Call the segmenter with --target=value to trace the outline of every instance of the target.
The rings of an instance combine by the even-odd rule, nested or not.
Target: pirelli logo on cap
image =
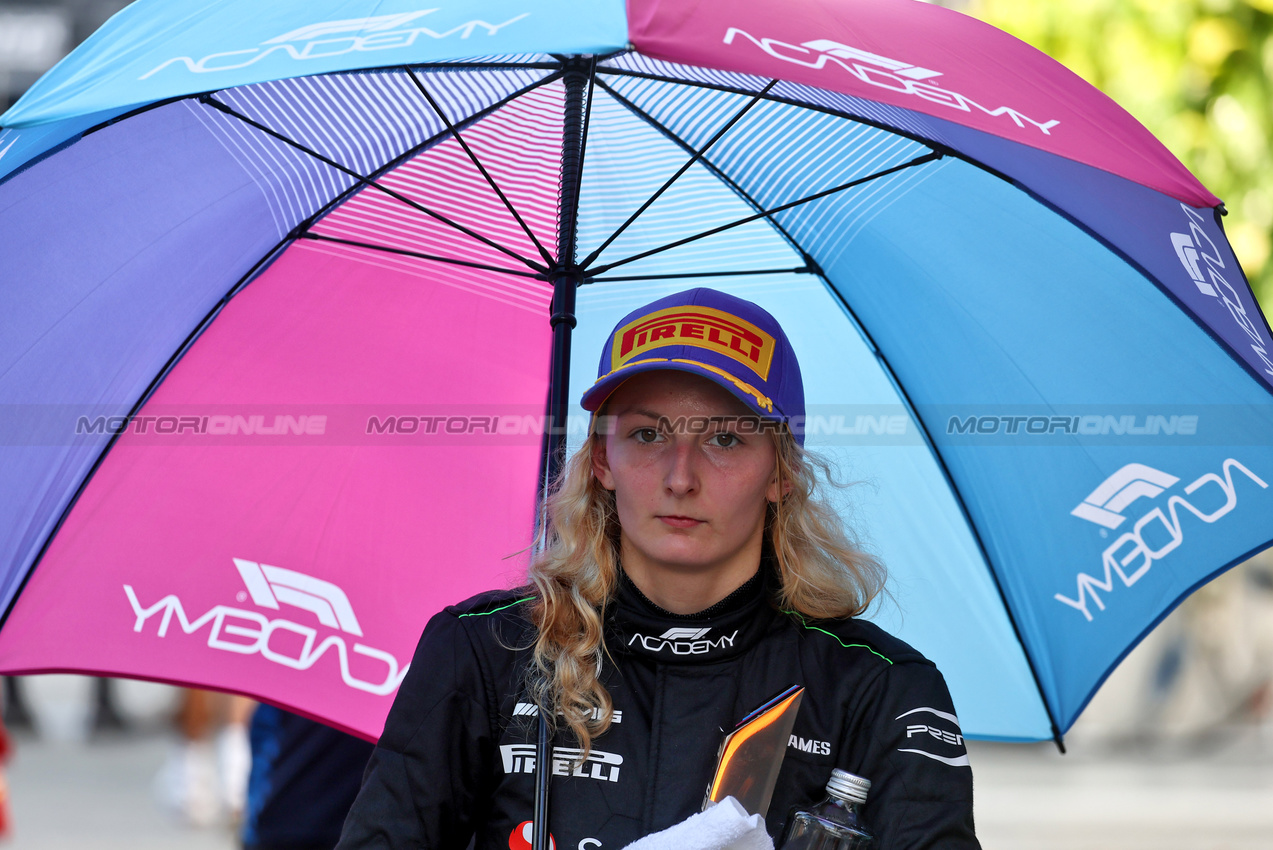
[[[615,333],[612,351],[611,371],[621,368],[643,353],[669,345],[690,345],[725,355],[748,367],[762,380],[767,380],[775,348],[775,339],[751,323],[723,311],[707,307],[691,307],[677,306],[645,315],[622,327]]]

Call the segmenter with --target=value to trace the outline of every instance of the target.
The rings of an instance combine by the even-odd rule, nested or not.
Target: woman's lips
[[[665,523],[673,527],[680,528],[690,528],[702,524],[703,521],[689,517],[670,515],[664,516],[662,515],[657,517]]]

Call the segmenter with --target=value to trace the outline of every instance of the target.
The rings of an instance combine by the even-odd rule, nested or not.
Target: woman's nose
[[[669,455],[669,465],[665,477],[665,486],[674,495],[679,497],[690,494],[697,489],[698,479],[695,463],[694,446],[686,442],[675,444]]]

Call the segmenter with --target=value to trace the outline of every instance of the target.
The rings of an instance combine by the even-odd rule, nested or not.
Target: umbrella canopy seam
[[[407,249],[381,245],[338,237],[307,230],[299,235],[299,238],[328,242],[404,256],[435,262],[440,262],[463,267],[495,272],[520,277],[539,279],[546,279],[546,274],[523,270],[513,269],[418,252]]]
[[[803,274],[816,273],[810,266],[801,266],[792,268],[715,271],[698,271],[678,273],[620,276],[616,276],[596,278],[589,277],[584,279],[584,284],[641,281],[674,280],[697,278],[728,277],[756,275]]]
[[[814,112],[848,119],[918,143],[935,150],[941,150],[945,155],[965,161],[1003,180],[1011,182],[1011,178],[990,166],[980,162],[936,140],[907,129],[873,119],[868,116],[856,114],[790,97],[786,97],[769,92],[761,99],[774,103],[803,108]],[[622,77],[628,77],[745,96],[756,96],[755,90],[694,79],[682,79],[671,76],[611,67],[599,68],[599,73]],[[781,85],[789,81],[777,80],[777,84]]]
[[[607,271],[717,234],[756,221],[769,218],[779,213],[853,188],[912,167],[924,165],[942,158],[944,154],[939,151],[933,151],[902,163],[869,175],[757,213],[662,246],[639,253],[614,262],[608,263],[591,270],[595,276]]]
[[[619,103],[671,141],[690,153],[694,152],[695,148],[647,112],[611,86],[603,79],[599,79],[597,84]],[[704,156],[700,162],[749,206],[759,212],[763,210],[762,205],[708,157]],[[788,232],[782,224],[775,219],[770,218],[766,220],[779,234],[801,257],[808,268],[816,269],[816,263]]]
[[[706,143],[701,149],[691,148],[691,157],[676,171],[609,236],[581,262],[581,266],[586,267],[596,260],[604,251],[610,245],[654,203],[684,174],[696,163],[703,159],[706,153],[758,103],[777,81],[772,79],[764,88],[730,118]]]
[[[406,74],[420,91],[436,114],[443,120],[449,133],[454,137],[469,158],[521,228],[527,235],[546,263],[551,264],[552,258],[483,165],[460,133],[458,128],[454,127],[450,119],[428,91],[422,82],[410,68],[404,68]]]
[[[346,174],[366,186],[373,188],[402,203],[441,222],[446,225],[523,263],[536,272],[547,271],[543,266],[431,209],[382,184],[373,178],[363,175],[272,129],[258,122],[217,100],[211,94],[200,98],[201,102],[272,136],[321,162]],[[551,76],[538,83],[542,85],[553,80]]]
[[[1027,186],[1009,178],[1012,185],[1051,211],[1059,215],[1092,238],[1139,273],[1170,301],[1203,332],[1220,346],[1234,362],[1252,377],[1264,390],[1273,396],[1273,380],[1260,374],[1253,366],[1240,356],[1228,342],[1196,315],[1182,299],[1142,264],[1091,227]],[[1224,214],[1220,208],[1214,208],[1214,214],[1217,226],[1223,234],[1221,219]],[[1273,331],[1262,311],[1259,315],[1264,329],[1273,337]],[[1244,271],[1238,266],[1238,273],[1250,292],[1250,286]]]

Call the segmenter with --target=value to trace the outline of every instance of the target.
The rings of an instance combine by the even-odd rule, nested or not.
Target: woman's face
[[[622,384],[607,401],[605,412],[611,417],[602,450],[594,452],[593,472],[604,487],[615,492],[624,567],[632,574],[671,571],[679,573],[737,572],[744,580],[753,574],[760,558],[767,504],[778,496],[774,441],[770,433],[757,433],[755,414],[719,385],[696,375],[674,370],[641,373]]]

